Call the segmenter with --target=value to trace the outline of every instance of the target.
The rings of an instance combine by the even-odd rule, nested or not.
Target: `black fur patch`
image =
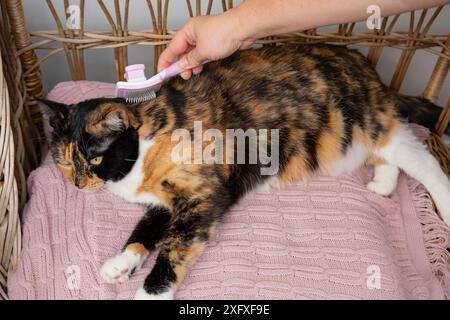
[[[113,141],[102,155],[103,159],[102,163],[98,166],[93,166],[92,171],[97,174],[97,176],[105,181],[111,180],[112,181],[116,181],[121,179],[128,174],[137,160],[139,149],[138,135],[135,129],[129,128],[123,132],[116,138]]]
[[[186,118],[185,111],[187,101],[184,93],[180,91],[175,89],[171,83],[169,82],[164,89],[165,96],[168,102],[168,106],[172,109],[174,113],[176,118],[176,122],[175,124],[176,128],[182,128],[186,122]]]
[[[124,249],[130,244],[135,243],[139,243],[143,245],[148,251],[155,249],[156,243],[160,241],[164,236],[168,228],[171,217],[170,211],[166,208],[158,206],[150,206],[147,210],[145,215],[139,222],[136,226],[126,244],[124,247]]]
[[[152,294],[159,294],[165,292],[169,288],[170,284],[176,281],[176,275],[171,264],[169,260],[165,255],[160,253],[157,258],[154,266],[150,274],[146,278],[144,284],[144,288],[147,293]]]

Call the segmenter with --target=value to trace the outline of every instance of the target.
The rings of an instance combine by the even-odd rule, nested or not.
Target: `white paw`
[[[127,251],[125,251],[107,260],[103,265],[100,270],[100,275],[106,282],[111,283],[123,282],[129,279],[130,273],[135,269],[139,269],[142,264],[145,260],[145,257],[143,257],[138,254]]]
[[[367,184],[367,188],[372,191],[380,195],[385,196],[389,196],[394,190],[396,186],[395,184],[384,182],[386,181],[376,181],[374,180]]]
[[[135,300],[172,300],[174,299],[174,295],[173,291],[169,289],[168,291],[162,293],[156,294],[150,294],[146,292],[144,288],[139,288],[136,293],[134,299]]]

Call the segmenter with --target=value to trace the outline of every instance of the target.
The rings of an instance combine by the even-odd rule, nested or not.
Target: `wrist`
[[[256,39],[259,37],[255,31],[257,30],[257,26],[248,18],[250,17],[245,17],[245,13],[239,6],[229,10],[224,13],[224,15],[230,23],[232,27],[232,32],[237,41],[243,42],[251,39]]]

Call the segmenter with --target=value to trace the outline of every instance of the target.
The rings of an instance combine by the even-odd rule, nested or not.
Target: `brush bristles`
[[[156,93],[153,91],[149,91],[151,92],[146,92],[142,94],[136,96],[132,96],[128,97],[125,98],[127,103],[140,103],[151,100],[155,98],[156,98]]]

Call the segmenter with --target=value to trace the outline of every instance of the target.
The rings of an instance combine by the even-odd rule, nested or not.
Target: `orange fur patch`
[[[131,243],[126,247],[126,251],[129,251],[133,253],[137,254],[141,256],[145,256],[149,253],[147,249],[140,243]]]
[[[321,167],[326,168],[331,168],[336,161],[341,157],[341,138],[343,134],[343,120],[342,113],[336,110],[330,111],[329,129],[320,136],[318,141],[317,150],[317,156]]]
[[[186,249],[184,248],[177,251],[176,249],[170,253],[172,256],[172,258],[169,255],[169,259],[175,258],[176,261],[181,255],[184,259],[182,260],[174,266],[174,271],[176,275],[176,282],[171,284],[171,289],[176,289],[180,283],[184,278],[189,268],[199,257],[203,252],[206,246],[204,242],[194,242],[191,246]]]
[[[104,181],[101,179],[95,174],[85,174],[81,181],[80,182],[79,186],[81,189],[90,190],[94,190],[99,188],[103,186],[104,185]]]
[[[62,165],[58,164],[58,167],[65,178],[69,180],[70,183],[74,184],[75,180],[75,171],[73,165]]]
[[[278,179],[281,184],[296,182],[306,181],[311,174],[307,164],[306,159],[305,151],[301,150],[299,154],[290,158],[289,161],[279,176]],[[292,135],[297,137],[301,136],[300,130],[292,130]]]
[[[132,113],[128,111],[126,106],[118,103],[104,103],[98,108],[92,111],[89,115],[85,128],[86,132],[95,136],[102,136],[110,125],[114,125],[114,123],[111,123],[113,118],[116,117],[122,121],[124,127],[127,128],[131,125],[135,127],[137,126],[137,121]]]

